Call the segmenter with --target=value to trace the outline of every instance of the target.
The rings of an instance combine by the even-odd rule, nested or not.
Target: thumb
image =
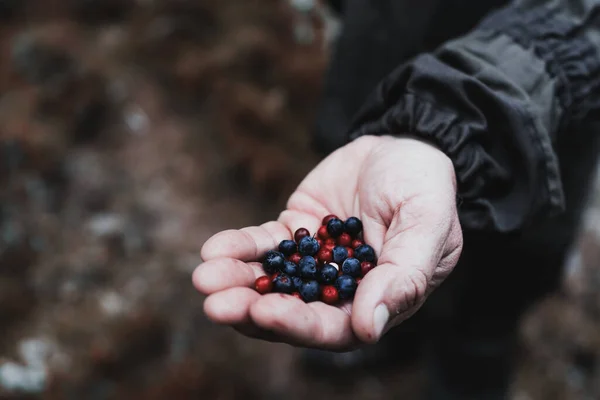
[[[432,281],[438,281],[440,272],[438,268],[447,246],[447,238],[452,236],[453,221],[438,220],[435,224],[427,223],[419,218],[419,224],[406,220],[400,221],[399,215],[395,215],[385,236],[378,262],[378,266],[369,272],[362,280],[356,292],[352,313],[352,323],[353,329],[358,338],[367,343],[376,343],[386,331],[414,314],[422,305],[433,286]],[[456,262],[444,263],[442,275],[448,274]]]

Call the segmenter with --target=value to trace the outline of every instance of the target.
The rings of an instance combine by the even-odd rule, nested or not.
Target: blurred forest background
[[[199,246],[215,231],[260,223],[277,215],[288,195],[319,158],[310,151],[310,133],[336,22],[318,1],[241,0],[0,0],[0,399],[326,399],[358,399],[411,398],[421,383],[419,363],[384,372],[365,372],[361,379],[340,382],[303,375],[297,364],[298,349],[254,341],[208,322],[202,315],[202,297],[192,288],[190,274],[199,261]],[[578,243],[569,262],[563,290],[540,303],[522,322],[523,354],[513,391],[513,399],[600,399],[600,250],[600,190],[596,190]]]

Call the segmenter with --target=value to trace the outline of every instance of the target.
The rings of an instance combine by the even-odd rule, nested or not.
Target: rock
[[[88,228],[93,235],[101,238],[119,236],[123,234],[126,223],[123,217],[116,214],[105,213],[101,214],[98,214],[91,218],[88,224]]]
[[[50,354],[53,345],[47,340],[35,338],[30,339],[25,339],[19,343],[19,352],[23,361],[24,361],[27,366],[45,369],[46,367],[46,361]]]
[[[25,366],[12,362],[8,362],[0,366],[0,386],[9,392],[20,392],[30,394],[38,394],[43,392],[47,383],[47,371],[42,368]]]

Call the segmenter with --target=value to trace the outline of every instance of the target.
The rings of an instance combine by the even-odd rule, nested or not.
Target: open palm
[[[411,138],[363,137],[341,148],[322,161],[304,180],[290,198],[286,207],[277,220],[258,226],[220,232],[209,239],[202,248],[203,263],[194,272],[193,281],[198,290],[208,295],[204,307],[207,316],[217,323],[230,325],[247,336],[292,344],[298,346],[343,351],[357,347],[362,343],[375,343],[388,329],[398,324],[416,312],[432,290],[446,278],[458,260],[462,247],[462,236],[455,203],[455,178],[451,161],[436,148]],[[333,213],[343,219],[354,215],[363,221],[365,242],[374,248],[378,256],[378,266],[362,279],[353,301],[334,308],[321,302],[305,303],[292,296],[276,293],[261,295],[252,289],[255,279],[264,274],[259,259],[266,251],[277,247],[280,241],[291,238],[296,229],[304,227],[315,233],[323,217]]]

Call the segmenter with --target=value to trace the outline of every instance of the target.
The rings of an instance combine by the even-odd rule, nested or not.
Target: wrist
[[[390,146],[392,142],[406,148],[410,148],[411,152],[417,160],[421,162],[425,161],[434,168],[436,172],[440,173],[447,176],[452,186],[452,190],[458,201],[458,193],[456,173],[454,165],[451,158],[434,142],[423,137],[408,133],[401,134],[374,136],[372,137],[379,139],[379,146]]]

